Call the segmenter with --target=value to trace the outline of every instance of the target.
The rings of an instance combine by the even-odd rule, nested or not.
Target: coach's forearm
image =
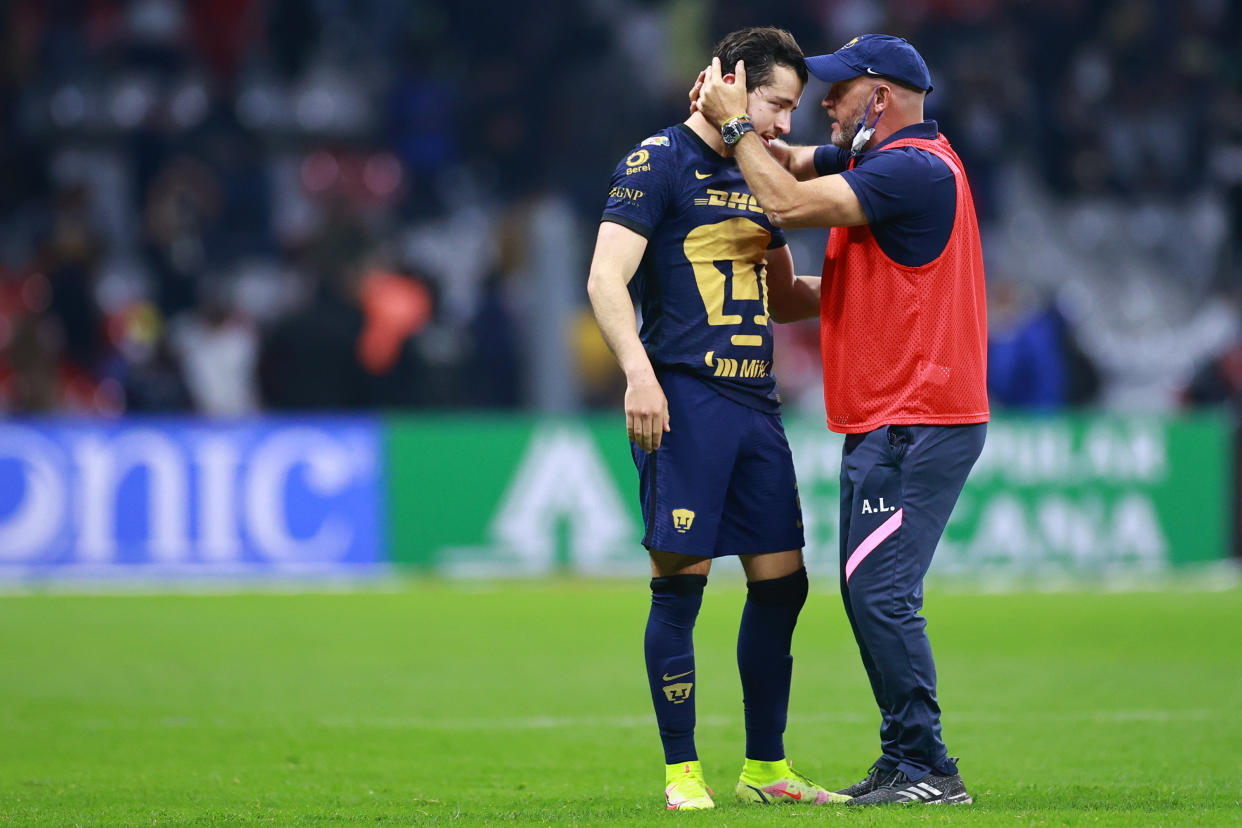
[[[772,213],[788,203],[788,193],[798,185],[797,179],[770,154],[757,133],[745,133],[734,149],[734,155],[750,189],[766,212]]]
[[[814,162],[815,153],[818,148],[814,146],[790,145],[780,139],[775,139],[767,144],[767,149],[776,161],[800,181],[807,180],[819,176]]]
[[[840,175],[821,176],[805,181],[799,181],[770,156],[760,138],[752,133],[746,133],[735,147],[735,156],[750,188],[773,223],[781,227],[841,227],[865,224],[867,220],[855,193]]]
[[[817,177],[819,174],[815,166],[814,159],[815,153],[818,148],[814,146],[791,146],[785,164],[786,168],[798,181],[805,181]]]

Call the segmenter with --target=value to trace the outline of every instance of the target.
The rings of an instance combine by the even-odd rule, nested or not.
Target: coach
[[[986,319],[984,273],[976,215],[962,163],[934,122],[923,118],[923,100],[933,86],[924,60],[906,40],[884,35],[862,35],[831,54],[806,59],[810,74],[832,85],[821,104],[833,120],[831,145],[795,148],[743,134],[734,151],[747,183],[775,224],[785,227],[832,227],[821,280],[821,343],[828,428],[845,435],[841,476],[841,587],[846,610],[880,711],[882,754],[865,779],[841,792],[856,798],[849,804],[930,803],[968,804],[972,801],[942,740],[935,668],[922,616],[923,580],[955,502],[983,445],[989,413],[986,391]],[[717,60],[703,74],[696,104],[710,122],[728,132],[746,132],[745,67],[738,63],[733,84],[725,81]]]

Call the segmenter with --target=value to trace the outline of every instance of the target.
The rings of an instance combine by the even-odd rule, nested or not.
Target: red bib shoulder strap
[[[931,152],[947,164],[955,175],[960,178],[964,178],[964,172],[960,160],[943,134],[938,134],[936,139],[927,139],[913,138],[901,139],[885,146],[883,150],[893,149],[908,146]]]

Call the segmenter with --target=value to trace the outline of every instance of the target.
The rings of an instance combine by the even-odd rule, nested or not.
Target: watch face
[[[748,119],[733,119],[722,126],[721,131],[723,140],[727,146],[732,146],[736,144],[745,133],[753,130],[753,123]]]

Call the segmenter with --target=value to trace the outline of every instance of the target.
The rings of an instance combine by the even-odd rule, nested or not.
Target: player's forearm
[[[793,257],[787,245],[769,250],[766,262],[765,278],[769,312],[775,322],[790,322],[815,316],[818,312],[819,290],[819,277],[800,277],[795,275]]]
[[[779,292],[772,290],[770,301],[770,310],[773,320],[779,323],[788,323],[818,317],[820,310],[821,276],[797,276]]]
[[[617,275],[593,270],[588,281],[588,293],[594,314],[604,338],[629,382],[633,383],[637,380],[654,379],[655,375],[648,356],[639,337],[634,309],[625,281]]]

